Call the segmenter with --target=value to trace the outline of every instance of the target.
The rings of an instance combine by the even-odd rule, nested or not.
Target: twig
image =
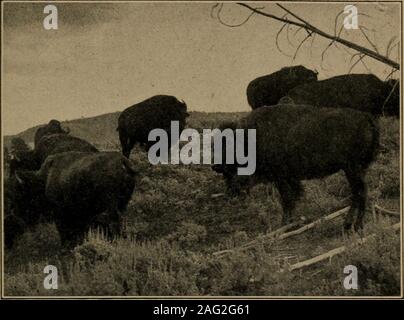
[[[285,232],[299,225],[300,224],[295,222],[284,226],[266,235],[259,239],[256,239],[236,248],[219,251],[213,253],[214,256],[221,257],[228,254],[232,253],[236,251],[243,251],[254,247],[268,240],[280,240],[284,239],[300,234],[317,226],[323,223],[334,219],[344,214],[349,211],[349,206],[330,214],[327,216],[319,219],[300,228],[290,232]]]
[[[238,24],[229,24],[223,21],[221,17],[221,13],[223,8],[223,3],[221,3],[220,5],[219,3],[219,8],[216,15],[219,21],[224,25],[228,27],[239,27],[243,25],[248,22],[251,17],[256,13],[253,11],[249,14],[245,20]],[[211,13],[211,17],[212,15],[212,11],[216,6],[215,4],[212,8]],[[264,9],[264,7],[258,7],[254,9]]]
[[[277,237],[279,235],[297,226],[299,224],[297,223],[291,223],[275,230],[267,234],[261,238],[253,240],[238,247],[231,249],[224,250],[218,251],[213,253],[213,255],[219,257],[232,253],[236,251],[243,251],[253,247],[257,245],[258,244],[262,243],[262,241],[273,239]]]
[[[393,216],[400,217],[400,213],[398,212],[397,212],[383,208],[380,206],[376,204],[375,203],[374,208],[378,210],[382,213],[387,214]]]
[[[297,48],[293,57],[292,61],[294,61],[296,57],[299,50],[305,41],[310,37],[311,37],[311,33],[309,33],[300,43]]]
[[[364,27],[363,26],[359,26],[359,28],[361,32],[369,43],[378,54],[379,52],[376,46],[370,39],[364,31]]]
[[[359,57],[359,58],[350,68],[348,72],[349,75],[353,69],[365,56],[364,54],[360,54]]]
[[[283,30],[287,25],[288,24],[283,24],[279,31],[278,31],[276,35],[275,42],[277,48],[280,52],[286,56],[291,57],[291,56],[286,53],[280,48],[278,38],[279,40],[279,36]]]
[[[333,220],[334,219],[347,213],[348,212],[350,207],[349,206],[335,212],[306,225],[296,230],[280,235],[277,239],[280,240],[284,239],[300,234],[317,226],[327,221]]]

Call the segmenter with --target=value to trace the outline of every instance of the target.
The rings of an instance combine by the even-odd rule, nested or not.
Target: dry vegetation
[[[41,225],[35,230],[24,234],[13,249],[5,254],[5,295],[400,295],[400,235],[385,228],[396,220],[380,219],[376,224],[369,209],[367,213],[365,234],[376,233],[376,237],[364,244],[350,248],[346,253],[327,262],[294,272],[286,272],[287,265],[309,258],[344,244],[341,219],[334,221],[295,237],[267,244],[245,252],[238,252],[221,259],[214,258],[211,253],[218,250],[231,248],[246,242],[280,226],[281,208],[274,187],[261,185],[254,188],[249,196],[237,198],[211,196],[225,191],[223,179],[206,166],[151,166],[145,154],[136,149],[132,156],[142,175],[126,214],[125,238],[119,237],[111,243],[105,240],[100,232],[90,232],[86,242],[76,247],[72,253],[62,254],[55,225]],[[400,191],[399,148],[399,123],[397,119],[381,118],[382,150],[375,163],[371,166],[367,178],[369,189],[369,203],[377,203],[384,207],[398,211]],[[305,182],[305,195],[298,205],[296,215],[309,221],[348,205],[350,191],[344,176],[339,173],[326,179]],[[199,129],[215,127],[221,121],[241,116],[238,114],[213,114],[193,113],[190,118],[188,126]],[[49,263],[59,267],[61,277],[58,290],[43,290],[43,267]],[[349,263],[359,268],[359,290],[345,290],[342,285],[343,267]],[[79,136],[93,142],[92,137],[97,134],[98,142],[105,137],[105,149],[116,147],[116,135],[110,140],[97,132],[89,121]],[[79,131],[71,121],[72,135]],[[352,239],[346,238],[345,243],[349,247]],[[103,131],[112,134],[112,127]]]

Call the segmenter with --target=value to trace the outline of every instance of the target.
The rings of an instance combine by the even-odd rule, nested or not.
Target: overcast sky
[[[56,4],[59,15],[59,30],[47,30],[43,29],[44,3],[4,3],[2,122],[4,134],[14,134],[33,126],[47,122],[51,119],[67,120],[118,111],[155,94],[170,94],[185,100],[190,111],[249,111],[245,93],[248,82],[259,76],[273,72],[285,66],[301,64],[319,71],[321,79],[348,72],[350,57],[344,50],[332,47],[327,52],[322,66],[320,56],[328,42],[318,37],[312,47],[309,40],[302,46],[295,60],[279,52],[275,44],[275,37],[282,24],[260,16],[253,16],[244,26],[237,28],[227,28],[211,17],[211,3],[170,3]],[[381,53],[385,54],[387,44],[392,37],[400,38],[400,4],[357,4],[360,13],[359,24],[365,26],[369,37]],[[334,17],[345,7],[345,3],[329,4],[308,3],[292,4],[284,5],[322,30],[333,33],[334,27]],[[222,19],[229,23],[240,23],[250,12],[234,3],[224,5]],[[280,47],[291,56],[300,41],[306,36],[303,30],[295,35],[295,28],[290,28],[289,37],[293,46],[288,43],[285,32],[280,38]],[[384,79],[390,70],[380,63],[366,57],[365,62],[372,72]],[[370,47],[359,30],[347,30],[342,33],[342,37]],[[264,3],[265,11],[283,16],[282,10],[273,3]],[[360,62],[353,72],[358,73],[368,72]],[[390,56],[398,62],[398,45]]]

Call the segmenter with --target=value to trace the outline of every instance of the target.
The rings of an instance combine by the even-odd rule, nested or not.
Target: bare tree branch
[[[364,47],[342,38],[338,36],[334,36],[323,31],[317,28],[298,16],[288,9],[282,5],[278,4],[277,5],[296,19],[299,21],[285,19],[269,13],[260,10],[252,7],[245,3],[237,3],[237,4],[250,10],[260,15],[285,23],[297,26],[303,28],[319,35],[323,37],[334,41],[344,45],[345,46],[354,49],[362,54],[372,58],[392,67],[396,69],[400,69],[400,64],[368,48]]]

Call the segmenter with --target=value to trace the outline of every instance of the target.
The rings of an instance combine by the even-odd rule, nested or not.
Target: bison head
[[[304,67],[304,66],[299,65],[301,66],[291,67],[291,76],[300,82],[300,81],[305,82],[312,82],[317,81],[318,77],[318,73],[317,71],[313,71]]]
[[[63,129],[61,124],[60,121],[54,119],[50,121],[46,127],[48,133],[52,134],[55,133],[63,133],[68,134],[70,133],[70,129],[69,128]]]

